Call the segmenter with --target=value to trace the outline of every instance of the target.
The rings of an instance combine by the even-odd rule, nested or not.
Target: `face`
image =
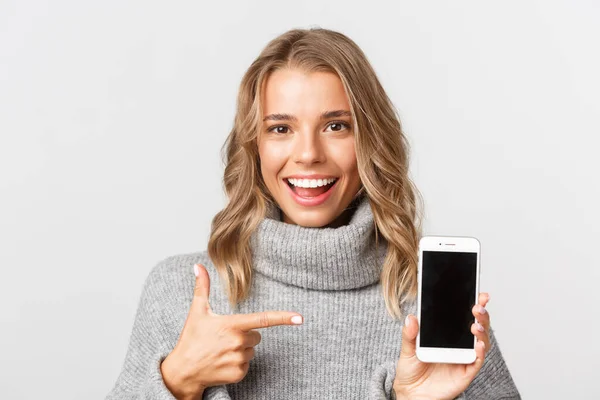
[[[329,72],[314,72],[309,74],[297,69],[283,69],[272,72],[262,89],[263,122],[258,139],[258,146],[262,175],[268,189],[282,210],[284,222],[309,227],[335,227],[348,223],[349,211],[344,212],[361,186],[356,160],[354,135],[349,103],[341,81],[337,75]]]

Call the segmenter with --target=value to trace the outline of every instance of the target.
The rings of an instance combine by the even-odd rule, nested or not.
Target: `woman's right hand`
[[[284,325],[297,325],[290,320],[295,316],[300,316],[299,325],[303,322],[301,314],[285,311],[267,311],[248,314],[218,315],[212,312],[209,302],[210,278],[206,268],[200,264],[195,265],[196,281],[194,295],[186,321],[177,343],[173,350],[161,364],[161,372],[166,386],[177,399],[201,399],[204,391],[207,387],[240,382],[247,375],[250,360],[254,357],[254,347],[261,342],[261,334],[253,329]]]

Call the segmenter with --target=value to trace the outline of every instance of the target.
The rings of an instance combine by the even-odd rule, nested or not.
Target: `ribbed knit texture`
[[[335,228],[310,228],[280,222],[279,209],[271,209],[252,236],[253,264],[254,271],[250,297],[231,310],[221,280],[206,251],[171,256],[155,265],[144,283],[124,363],[116,382],[106,399],[174,399],[162,380],[160,364],[175,346],[188,314],[195,284],[193,263],[201,263],[207,268],[211,280],[210,303],[213,311],[218,314],[247,313],[271,310],[295,311],[303,315],[304,323],[298,326],[281,326],[259,329],[263,340],[257,345],[247,376],[238,383],[207,388],[203,399],[395,399],[392,384],[401,347],[403,321],[396,321],[387,313],[378,276],[386,249],[384,240],[379,243],[379,253],[374,246],[374,223],[368,198],[363,196],[350,205],[356,208],[348,225]],[[459,399],[521,399],[505,363],[492,330],[491,345],[482,369]],[[405,312],[416,313],[416,305],[412,303],[402,306]]]

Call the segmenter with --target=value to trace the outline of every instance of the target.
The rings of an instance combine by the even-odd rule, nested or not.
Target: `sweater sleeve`
[[[486,356],[482,367],[474,379],[464,392],[459,395],[455,400],[467,400],[474,399],[481,400],[485,399],[494,400],[522,400],[503,357],[501,353],[492,328],[490,328],[490,349]],[[372,377],[370,384],[370,399],[375,400],[395,400],[396,398],[393,388],[393,381],[396,371],[397,360],[393,361],[388,361],[377,367]]]
[[[393,361],[387,361],[377,367],[372,375],[369,386],[369,400],[396,400],[395,392],[393,389],[393,381],[395,377],[397,360]]]
[[[165,385],[161,372],[160,367],[162,362],[172,350],[174,344],[169,344],[166,327],[161,319],[164,314],[163,304],[164,306],[168,288],[161,270],[170,259],[166,259],[155,266],[151,271],[144,283],[136,312],[125,358],[120,372],[115,383],[105,399],[110,400],[140,400],[144,399],[163,400],[177,400]],[[204,391],[203,399],[218,400],[228,400],[230,397],[225,386],[211,387]]]
[[[486,355],[483,366],[474,379],[462,395],[464,399],[468,400],[473,399],[489,399],[520,400],[521,396],[515,384],[502,355],[492,327],[490,327],[490,348]]]

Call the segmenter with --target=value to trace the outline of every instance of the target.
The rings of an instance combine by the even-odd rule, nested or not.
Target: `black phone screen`
[[[472,308],[475,304],[475,297],[477,273],[477,253],[469,252],[422,251],[422,270],[421,309],[420,334],[420,346],[425,347],[474,349],[474,336],[471,332],[471,325],[476,321],[472,313]]]

